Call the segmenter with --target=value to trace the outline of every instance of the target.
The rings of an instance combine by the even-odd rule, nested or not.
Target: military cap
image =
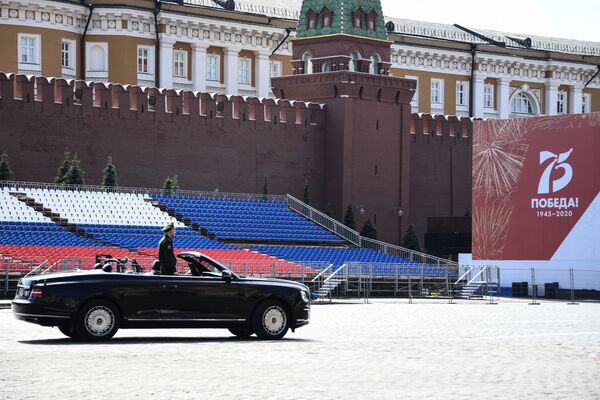
[[[162,231],[166,233],[167,232],[175,228],[174,223],[172,222],[167,224],[162,228]]]

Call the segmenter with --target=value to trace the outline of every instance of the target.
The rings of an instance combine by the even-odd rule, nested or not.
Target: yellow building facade
[[[292,48],[301,4],[300,0],[236,1],[234,11],[220,6],[216,2],[205,0],[164,1],[142,0],[105,0],[92,5],[82,1],[0,0],[0,71],[54,77],[262,97],[272,96],[270,78],[299,72],[292,69]],[[600,43],[530,36],[526,38],[493,31],[476,32],[505,46],[498,46],[453,26],[386,17],[388,40],[393,41],[390,74],[417,80],[417,90],[412,104],[414,112],[492,118],[537,115],[551,115],[600,111],[600,77],[592,78],[600,68]]]

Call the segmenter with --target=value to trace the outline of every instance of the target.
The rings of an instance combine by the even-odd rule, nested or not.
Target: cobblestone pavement
[[[236,340],[225,330],[122,330],[109,342],[99,344],[70,342],[55,328],[47,328],[14,320],[10,310],[0,310],[0,399],[384,399],[453,399],[464,398],[509,399],[600,399],[600,304],[568,305],[560,302],[531,306],[524,302],[505,300],[496,306],[475,302],[452,305],[422,300],[409,305],[406,300],[372,300],[371,304],[314,305],[311,325],[289,334],[281,341]]]

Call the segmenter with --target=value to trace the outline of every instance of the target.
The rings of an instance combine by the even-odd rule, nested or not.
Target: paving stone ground
[[[371,304],[353,302],[313,306],[311,324],[287,335],[282,341],[236,340],[225,330],[122,330],[109,342],[99,344],[70,342],[55,328],[47,328],[15,320],[10,310],[0,308],[0,399],[353,399],[596,399],[600,398],[600,318],[600,303],[585,303],[571,306],[561,302],[545,302],[538,306],[530,306],[524,301],[502,300],[497,306],[474,301],[451,305],[438,301],[419,300],[413,305],[404,300],[371,300]]]

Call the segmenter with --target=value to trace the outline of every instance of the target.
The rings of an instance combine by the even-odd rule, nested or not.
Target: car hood
[[[301,283],[289,280],[269,278],[240,277],[240,280],[244,282],[252,282],[268,284],[281,286],[290,287],[294,288],[298,290],[310,291],[308,287]]]

